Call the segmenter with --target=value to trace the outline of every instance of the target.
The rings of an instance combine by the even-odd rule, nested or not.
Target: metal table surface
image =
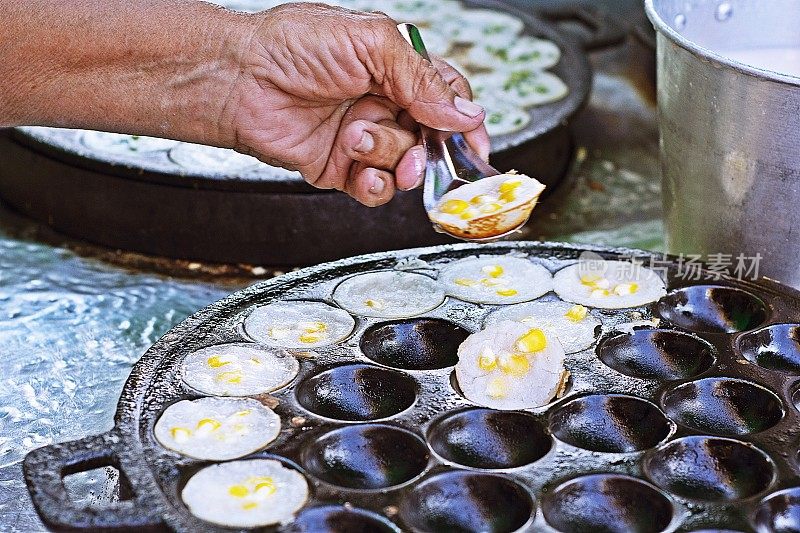
[[[118,395],[134,362],[158,337],[194,311],[262,277],[272,275],[268,268],[247,265],[223,266],[164,260],[97,248],[59,236],[10,212],[0,203],[0,438],[0,531],[30,533],[45,530],[29,501],[21,470],[21,460],[29,450],[48,443],[75,439],[110,429]],[[592,99],[573,125],[577,146],[573,168],[564,184],[540,206],[520,238],[560,240],[659,250],[663,245],[657,137],[651,70],[652,53],[631,37],[620,47],[591,54],[596,71]],[[113,470],[103,469],[69,477],[64,481],[75,498],[88,503],[115,498],[116,485]],[[640,15],[638,1],[613,2],[614,11],[630,22]]]

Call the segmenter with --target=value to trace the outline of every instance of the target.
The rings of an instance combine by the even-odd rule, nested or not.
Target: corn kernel
[[[170,432],[173,439],[177,442],[181,443],[187,441],[191,436],[191,432],[189,429],[181,427],[173,427]]]
[[[604,297],[609,296],[610,292],[608,289],[604,289],[596,288],[598,289],[593,289],[590,294],[590,297],[596,298],[597,297]]]
[[[518,291],[512,288],[501,288],[496,291],[497,294],[501,296],[508,297],[514,296],[514,295],[518,294]]]
[[[324,334],[316,333],[304,333],[299,336],[300,342],[307,344],[311,344],[316,343],[320,341],[324,338]]]
[[[493,398],[504,398],[508,393],[508,386],[506,382],[503,378],[497,377],[491,380],[487,385],[486,390],[487,395]]]
[[[469,207],[469,203],[463,200],[457,199],[452,199],[444,202],[440,209],[443,213],[450,214],[459,214],[464,212]]]
[[[530,364],[526,356],[518,354],[500,356],[499,363],[500,368],[504,373],[519,377],[525,375],[530,369]]]
[[[512,189],[512,191],[505,192],[500,195],[500,201],[507,203],[509,203],[515,201],[517,197],[515,193]]]
[[[481,370],[487,371],[491,371],[496,367],[497,363],[497,359],[494,353],[490,348],[486,347],[480,353],[478,359],[478,365]]]
[[[307,322],[302,324],[303,331],[307,333],[316,333],[323,332],[327,331],[327,325],[322,322],[319,321],[315,322]]]
[[[257,365],[261,365],[262,363],[262,362],[259,358],[255,357],[252,357],[248,360],[252,363],[251,364]]]
[[[218,368],[225,365],[229,364],[229,362],[228,361],[224,361],[218,356],[212,356],[207,359],[207,363],[209,367],[214,368]]]
[[[460,214],[460,218],[463,220],[468,220],[474,218],[478,214],[472,209],[467,209]]]
[[[581,275],[580,279],[581,283],[585,285],[594,285],[603,278],[600,274],[592,273]]]
[[[487,287],[494,287],[498,286],[503,285],[504,281],[492,278],[482,278],[480,281],[481,284]]]
[[[566,312],[565,317],[574,322],[579,322],[583,320],[587,316],[588,310],[585,306],[579,305],[575,305]]]
[[[217,429],[221,427],[221,423],[214,419],[209,418],[205,418],[200,420],[197,424],[197,429],[200,430],[204,429],[212,431]]]
[[[472,279],[466,278],[456,278],[454,281],[455,284],[462,286],[470,287],[474,286],[478,284],[478,281]]]
[[[502,209],[502,205],[498,203],[494,202],[495,203],[484,204],[480,209],[481,213],[486,214],[496,213]]]
[[[629,283],[625,283],[616,285],[613,290],[614,294],[619,295],[626,295],[633,294],[638,291],[638,284],[633,282]]]
[[[385,303],[381,300],[366,299],[365,304],[369,307],[373,309],[380,310],[385,308]]]
[[[242,375],[241,371],[236,371],[222,372],[218,374],[214,379],[219,382],[225,381],[229,383],[240,383],[242,379]]]
[[[251,409],[245,409],[247,410],[242,410],[235,413],[234,412],[234,416],[240,417],[249,415],[252,412]]]
[[[255,502],[250,501],[252,502],[246,502],[242,504],[242,509],[245,510],[251,510],[257,507],[259,503]]]
[[[500,184],[499,189],[500,193],[504,193],[511,192],[515,191],[522,183],[521,179],[516,178],[514,179],[510,179]]]
[[[490,203],[495,199],[489,195],[477,195],[470,200],[470,203],[474,205],[481,205]]]
[[[540,351],[546,348],[547,344],[546,334],[541,329],[533,328],[519,338],[516,343],[517,350],[524,353],[532,353]]]
[[[269,496],[275,493],[277,489],[274,483],[270,481],[268,482],[263,482],[257,484],[254,490],[259,496]]]
[[[243,485],[233,485],[229,487],[228,492],[232,497],[242,498],[248,495],[249,491],[247,487]]]
[[[505,270],[499,265],[486,265],[481,268],[481,271],[485,274],[490,277],[495,278],[502,276]]]

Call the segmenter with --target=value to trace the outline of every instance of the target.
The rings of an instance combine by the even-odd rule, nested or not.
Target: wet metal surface
[[[48,443],[75,439],[110,429],[117,400],[132,365],[159,336],[193,312],[252,281],[228,276],[238,268],[160,260],[111,252],[67,242],[12,214],[0,205],[0,408],[0,529],[6,532],[44,531],[28,497],[19,462],[27,451]],[[663,246],[660,218],[661,209],[656,130],[651,84],[642,69],[647,51],[631,38],[623,47],[591,55],[596,70],[592,100],[574,124],[578,151],[568,181],[538,210],[523,236],[655,249]],[[70,492],[84,502],[107,501],[119,495],[114,469],[106,468],[66,478]],[[266,269],[247,267],[257,275],[266,275]],[[214,279],[197,273],[220,274]],[[174,277],[155,273],[169,271]]]

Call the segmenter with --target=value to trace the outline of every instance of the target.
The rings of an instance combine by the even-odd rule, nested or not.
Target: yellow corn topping
[[[604,289],[596,288],[598,289],[593,289],[590,294],[591,297],[604,297],[609,296],[610,292],[608,289]]]
[[[580,280],[582,284],[587,285],[594,285],[603,278],[600,274],[592,273],[588,273],[590,274],[585,274],[581,276]]]
[[[473,218],[478,214],[472,209],[467,209],[460,214],[460,218],[463,220],[468,220]]]
[[[229,383],[240,383],[242,379],[242,375],[241,371],[234,371],[222,372],[217,375],[215,379],[219,382],[225,381]]]
[[[255,492],[262,496],[269,496],[275,493],[277,489],[274,482],[266,482],[258,483],[255,488]]]
[[[503,378],[497,377],[491,380],[487,385],[486,390],[487,395],[493,398],[502,398],[508,395],[508,386],[506,382]]]
[[[579,305],[575,305],[566,312],[565,317],[574,322],[579,322],[583,320],[587,316],[588,310],[585,306]]]
[[[491,349],[486,348],[479,353],[478,361],[478,365],[480,369],[486,371],[490,371],[494,369],[497,365],[497,359]]]
[[[229,362],[228,361],[224,361],[218,356],[212,356],[207,359],[207,363],[209,367],[214,368],[218,368],[225,365],[229,364]]]
[[[247,487],[243,485],[233,485],[229,487],[228,492],[231,496],[239,498],[245,497],[250,493]]]
[[[499,187],[499,193],[506,193],[515,191],[522,183],[522,180],[518,179],[509,179],[502,183]]]
[[[502,208],[501,204],[497,203],[490,203],[483,205],[480,209],[481,213],[485,214],[489,214],[497,212],[501,210]]]
[[[440,209],[443,213],[452,214],[459,214],[464,212],[469,207],[469,203],[463,200],[457,199],[452,199],[444,202]]]
[[[251,502],[246,502],[242,504],[242,509],[246,510],[250,510],[255,508],[259,505],[258,504],[257,502]]]
[[[503,202],[508,203],[512,202],[516,200],[516,195],[514,191],[513,190],[511,191],[505,192],[500,195],[500,200]]]
[[[492,278],[482,278],[480,282],[481,282],[481,284],[488,287],[492,287],[500,285],[502,285],[504,282],[501,280],[496,279]]]
[[[638,291],[638,284],[633,282],[629,283],[625,283],[621,284],[615,286],[613,290],[614,294],[619,295],[626,295],[633,294]]]
[[[480,205],[489,203],[493,201],[495,199],[491,196],[487,195],[477,195],[470,200],[470,203],[474,205]]]
[[[546,334],[541,329],[533,328],[519,338],[516,343],[517,350],[524,353],[532,353],[540,351],[546,348],[547,344]]]
[[[316,333],[323,332],[327,331],[327,326],[324,322],[316,321],[318,322],[304,323],[303,326],[303,331],[307,333]]]
[[[481,271],[485,274],[493,278],[498,278],[504,274],[504,269],[499,265],[487,265],[483,267],[482,266]]]
[[[368,307],[379,310],[384,308],[385,306],[382,300],[378,300],[368,299],[364,302]]]
[[[496,293],[501,296],[508,297],[514,296],[514,295],[518,294],[518,291],[512,288],[503,288],[497,290]]]
[[[191,437],[191,432],[189,429],[181,427],[173,427],[170,432],[173,439],[178,442],[183,442],[187,440],[187,439]]]
[[[197,430],[205,428],[212,430],[215,430],[221,427],[221,423],[214,419],[209,418],[205,418],[200,420],[197,424]]]
[[[242,410],[235,413],[234,412],[234,416],[240,417],[249,415],[251,412],[250,408],[245,410]]]
[[[318,342],[324,338],[324,334],[313,332],[315,333],[304,333],[299,336],[300,342],[310,344]]]
[[[466,278],[456,278],[454,281],[455,284],[468,287],[474,286],[478,284],[478,281],[472,279]]]
[[[502,357],[499,360],[500,369],[505,373],[518,377],[525,375],[530,369],[530,364],[526,356],[519,354],[514,354]]]
[[[251,356],[250,361],[252,364],[261,365],[262,363],[262,361],[256,357],[252,357]]]

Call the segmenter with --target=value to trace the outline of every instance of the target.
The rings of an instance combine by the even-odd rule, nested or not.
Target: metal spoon
[[[421,134],[426,153],[426,168],[423,189],[423,202],[427,213],[433,211],[444,194],[462,185],[502,173],[487,163],[473,151],[461,133],[436,130],[420,124]],[[397,25],[401,34],[421,56],[430,61],[429,57],[418,28],[411,23],[402,23]],[[471,242],[492,242],[516,232],[526,221],[520,225],[500,235],[487,238],[465,238],[451,234],[434,222],[434,230]]]

